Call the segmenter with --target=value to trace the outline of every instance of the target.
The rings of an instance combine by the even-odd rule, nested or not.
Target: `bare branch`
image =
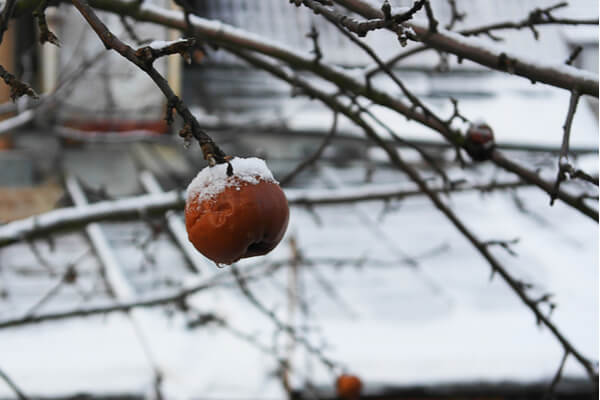
[[[553,399],[556,388],[562,377],[563,370],[569,355],[569,351],[565,351],[562,358],[557,371],[543,398],[548,400]]]
[[[57,312],[52,312],[35,315],[27,315],[11,319],[0,321],[0,329],[33,324],[49,321],[54,321],[79,317],[85,317],[106,314],[116,312],[127,312],[139,308],[148,308],[172,304],[184,305],[186,298],[194,294],[223,284],[223,278],[218,278],[207,282],[195,285],[172,294],[153,297],[148,299],[136,300],[114,304],[109,306],[87,307]]]
[[[570,139],[571,128],[574,116],[580,96],[579,91],[573,90],[571,94],[569,106],[566,119],[563,128],[564,131],[562,144],[561,149],[560,157],[564,159],[568,158],[569,145]]]
[[[458,11],[458,6],[457,8],[456,0],[447,0],[451,10],[451,19],[449,23],[444,27],[447,29],[451,31],[457,22],[462,22],[466,16],[466,13],[462,13]]]
[[[502,41],[502,39],[492,33],[500,30],[519,29],[526,27],[532,28],[539,25],[598,25],[598,19],[569,19],[555,18],[542,20],[538,19],[531,20],[530,17],[533,11],[523,20],[516,22],[509,21],[497,23],[469,29],[464,29],[457,32],[464,36],[472,36],[485,35],[494,41]],[[398,62],[404,59],[427,50],[432,50],[433,48],[427,45],[421,45],[410,50],[402,52],[385,62],[386,66],[390,68]],[[459,21],[455,15],[462,19],[466,14],[455,11],[455,0],[447,0],[451,5],[453,19],[450,24],[445,27],[449,30],[453,29],[452,21]],[[378,65],[367,72],[367,76],[370,77],[381,71]],[[567,60],[566,64],[571,65],[572,61]],[[574,58],[578,57],[575,53]]]
[[[429,0],[425,0],[425,8],[428,21],[429,25],[429,32],[434,33],[436,34],[439,23],[435,17]]]
[[[513,251],[511,246],[518,243],[520,241],[519,237],[511,240],[491,240],[481,243],[485,246],[499,246],[506,250],[509,254],[513,256],[517,256],[517,252]]]
[[[494,150],[491,157],[494,163],[507,170],[516,174],[522,179],[541,188],[550,195],[556,194],[558,198],[575,209],[576,209],[594,221],[598,222],[598,210],[585,204],[579,197],[571,194],[561,189],[557,193],[553,183],[547,181],[542,178],[535,172],[529,170],[505,157],[501,152]]]
[[[151,42],[151,40],[143,39],[140,38],[135,31],[132,25],[127,21],[127,17],[125,16],[120,16],[120,20],[125,30],[129,36],[136,44],[140,46],[148,42]]]
[[[368,32],[389,27],[391,25],[399,24],[412,18],[415,13],[428,4],[428,0],[419,0],[415,2],[412,8],[398,15],[391,15],[391,9],[387,0],[383,3],[382,10],[383,16],[365,21],[359,21],[356,19],[340,13],[316,0],[303,0],[302,3],[319,13],[326,12],[333,21],[337,24],[344,27],[362,37],[366,36]]]
[[[559,158],[558,167],[559,169],[553,191],[551,197],[550,204],[553,205],[560,185],[567,177],[565,172],[566,168],[564,166],[568,165],[568,157],[570,137],[572,123],[577,107],[578,102],[581,94],[575,88],[571,93],[568,111],[565,122],[563,126],[563,138]]]
[[[387,145],[358,114],[353,112],[338,101],[302,79],[292,76],[277,66],[257,56],[235,49],[227,49],[254,65],[293,85],[299,86],[310,96],[319,100],[332,109],[342,113],[362,128],[367,135],[384,150],[393,164],[409,176],[412,181],[427,195],[432,202],[487,261],[493,271],[500,275],[513,291],[531,311],[539,322],[549,329],[555,338],[560,342],[564,349],[572,354],[585,369],[592,382],[598,379],[597,372],[592,362],[581,354],[553,323],[539,308],[535,300],[529,297],[521,283],[509,274],[508,270],[490,252],[485,244],[478,239],[473,233],[425,182],[417,171],[403,160],[394,149]]]
[[[336,111],[333,115],[333,120],[332,125],[329,132],[320,145],[316,151],[309,157],[304,160],[300,163],[288,174],[280,180],[280,185],[285,186],[289,183],[304,170],[308,167],[316,162],[321,156],[326,148],[331,142],[337,130],[338,117],[338,113]]]
[[[397,78],[384,64],[370,47],[344,30],[337,22],[339,19],[334,11],[327,8],[312,0],[304,0],[303,3],[315,11],[323,15],[344,33],[347,37],[364,50],[395,83],[399,86],[402,91],[408,98],[412,104],[410,111],[412,112],[416,109],[421,109],[423,118],[419,121],[430,126],[434,123],[438,132],[442,133],[446,139],[455,144],[460,143],[464,146],[464,141],[458,138],[460,134],[452,130],[450,125],[453,119],[452,117],[445,122],[427,107],[414,95]],[[598,213],[581,202],[571,198],[565,193],[560,193],[561,199],[576,208],[586,212],[586,215],[591,216],[596,220]],[[536,182],[542,185],[546,183],[540,181],[541,177],[530,182]],[[559,189],[557,185],[551,193],[559,193]],[[522,167],[518,168],[513,168],[512,172],[519,171]],[[457,155],[461,161],[459,150],[457,148]],[[373,91],[367,90],[366,97]],[[455,111],[455,115],[457,112],[457,107],[454,103]],[[406,115],[408,113],[404,110],[400,112]]]
[[[537,8],[529,12],[528,17],[516,22],[509,21],[491,24],[489,25],[461,31],[464,36],[476,36],[482,34],[489,34],[493,31],[512,29],[521,30],[519,29],[528,28],[534,32],[534,36],[539,35],[535,29],[535,26],[544,25],[598,25],[598,19],[579,19],[557,18],[551,15],[551,11],[564,7],[568,4],[564,2],[544,9]]]
[[[196,17],[192,22],[197,35],[201,35],[202,39],[221,46],[235,46],[241,49],[247,49],[259,52],[281,60],[300,70],[309,70],[335,84],[341,89],[367,98],[427,126],[443,135],[445,139],[455,146],[461,145],[460,132],[449,129],[447,125],[441,124],[435,119],[427,117],[424,113],[385,93],[363,85],[351,76],[335,68],[330,67],[322,63],[316,64],[313,57],[297,53],[286,47],[282,47],[269,40],[254,40],[251,34],[244,35],[238,28],[234,28],[222,23],[216,26],[213,22]],[[186,29],[184,18],[165,15],[161,8],[146,6],[141,10],[133,3],[124,5],[120,0],[111,0],[107,3],[96,0],[91,2],[104,11],[116,12],[115,6],[120,13],[124,13],[142,21],[152,22],[182,30]],[[547,190],[547,183],[539,178],[535,173],[509,160],[502,156],[502,160],[491,159],[494,163],[516,174],[526,174],[529,181]],[[597,221],[597,211],[587,205],[582,203],[561,189],[558,198]],[[339,0],[344,2],[358,0]],[[569,83],[574,82],[571,76]]]
[[[0,76],[9,87],[10,85],[10,96],[13,101],[16,101],[16,99],[24,95],[37,99],[39,97],[32,88],[27,84],[23,82],[18,79],[12,74],[8,72],[5,68],[0,65]]]
[[[313,23],[311,26],[311,31],[305,36],[311,39],[313,43],[313,50],[311,51],[314,55],[315,59],[315,63],[319,63],[322,58],[322,52],[318,41],[319,35],[319,33]]]
[[[156,41],[139,48],[135,51],[135,55],[147,63],[153,63],[156,59],[173,54],[180,54],[185,59],[187,63],[191,63],[191,57],[189,53],[190,49],[194,47],[196,43],[196,39],[193,38],[189,39],[184,39],[168,42],[158,42],[160,45],[155,45]]]
[[[23,392],[7,374],[1,369],[0,370],[0,378],[5,381],[5,382],[14,392],[19,400],[27,400],[29,399]]]
[[[46,237],[57,231],[77,229],[88,223],[103,221],[118,221],[136,219],[153,215],[160,215],[170,210],[182,210],[185,203],[185,193],[173,191],[159,194],[143,195],[123,199],[108,201],[101,201],[87,206],[85,210],[78,210],[74,207],[62,208],[0,226],[0,248],[23,240]],[[419,190],[407,190],[403,184],[388,184],[384,185],[369,185],[358,188],[326,189],[320,190],[286,189],[285,193],[289,204],[294,205],[309,206],[347,203],[419,196],[424,194]],[[509,181],[507,182],[493,182],[485,184],[456,186],[451,188],[443,187],[430,189],[439,193],[476,191],[489,192],[496,190],[504,190],[529,185],[521,181]]]
[[[38,23],[39,32],[39,41],[41,45],[48,42],[60,48],[60,43],[57,37],[49,28],[47,24],[45,13],[46,8],[48,4],[48,0],[42,0],[39,4],[37,8],[33,12],[33,17],[37,19]]]
[[[238,286],[244,295],[255,307],[272,321],[280,330],[284,331],[292,336],[296,342],[302,344],[307,351],[318,358],[325,366],[332,370],[339,369],[339,364],[325,356],[321,350],[313,345],[303,336],[299,335],[297,331],[291,326],[284,323],[277,317],[275,313],[262,304],[250,289],[246,281],[236,267],[233,264],[230,269],[236,280]]]
[[[583,47],[581,46],[576,46],[574,50],[572,52],[569,57],[565,62],[566,65],[572,65],[572,64],[576,59],[579,55],[583,49]]]
[[[514,74],[525,78],[533,82],[540,82],[564,89],[571,90],[574,86],[580,88],[581,93],[597,97],[599,92],[598,76],[577,69],[567,70],[548,65],[543,65],[536,60],[528,60],[506,53],[499,53],[494,49],[481,46],[479,42],[472,42],[457,33],[438,29],[437,33],[431,33],[428,27],[418,22],[411,21],[404,24],[413,29],[416,34],[416,38],[424,44],[443,52],[451,53],[462,59],[467,59],[492,69],[504,71],[510,70]],[[339,4],[367,18],[383,18],[382,12],[363,0],[334,0]],[[402,32],[407,28],[391,25],[388,28],[397,33]]]
[[[167,99],[167,114],[171,113],[171,109],[175,109],[183,119],[187,127],[191,130],[191,134],[197,139],[202,149],[204,157],[211,164],[226,162],[225,158],[225,154],[203,130],[199,126],[198,122],[180,98],[173,92],[165,78],[161,76],[158,72],[152,65],[152,60],[148,60],[141,57],[129,46],[124,43],[108,30],[106,26],[96,15],[92,9],[85,0],[71,0],[74,5],[94,30],[104,44],[107,49],[113,49],[147,73],[148,75],[161,90]]]

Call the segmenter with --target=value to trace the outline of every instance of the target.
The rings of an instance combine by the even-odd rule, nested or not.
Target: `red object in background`
[[[112,120],[90,121],[70,121],[64,124],[65,126],[82,131],[89,132],[110,132],[125,133],[129,131],[146,131],[158,133],[164,133],[168,131],[168,126],[165,120],[142,121],[130,120]]]
[[[356,400],[360,398],[362,387],[362,381],[357,376],[353,375],[346,374],[342,374],[337,378],[336,383],[336,391],[339,398],[346,400]]]
[[[10,134],[6,134],[1,136],[0,137],[0,151],[5,150],[9,150],[13,148],[13,140],[11,135]]]
[[[104,135],[116,135],[124,137],[131,136],[140,137],[153,136],[168,133],[169,129],[168,125],[165,120],[155,121],[115,120],[87,121],[71,121],[64,123],[64,127],[72,129],[76,132],[62,134],[62,142],[65,146],[72,147],[77,147],[83,145],[87,139],[92,139]]]
[[[198,251],[218,264],[230,264],[244,258],[267,254],[280,242],[287,228],[289,216],[289,209],[285,195],[277,183],[260,180],[257,184],[251,184],[247,182],[240,182],[234,186],[229,186],[213,198],[188,202],[185,209],[185,221],[189,239]]]

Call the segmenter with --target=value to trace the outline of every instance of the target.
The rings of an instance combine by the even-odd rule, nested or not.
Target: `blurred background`
[[[0,244],[0,368],[32,399],[223,399],[336,398],[335,379],[342,373],[352,373],[362,380],[364,399],[540,399],[547,393],[565,354],[562,346],[500,278],[491,276],[489,265],[404,174],[391,165],[384,152],[351,121],[340,114],[334,137],[316,161],[282,184],[291,204],[290,224],[285,238],[271,254],[235,263],[245,278],[241,286],[229,267],[221,269],[195,251],[185,238],[182,208],[122,221],[104,221]],[[38,24],[30,14],[13,19],[0,47],[0,64],[34,87],[41,99],[10,101],[10,87],[0,84],[0,239],[19,221],[60,208],[108,202],[184,189],[206,163],[196,143],[186,146],[177,134],[182,122],[166,125],[165,98],[145,74],[115,52],[108,51],[70,3],[46,9],[47,24],[60,40],[60,47],[38,43]],[[502,243],[489,249],[523,285],[575,347],[598,365],[598,224],[559,201],[550,208],[548,194],[490,163],[457,163],[454,150],[435,131],[373,103],[368,107],[377,132],[434,186],[443,184],[437,173],[411,146],[394,141],[385,126],[392,127],[405,141],[423,149],[456,185],[444,198],[448,205],[483,240]],[[154,65],[226,154],[264,158],[277,179],[284,179],[322,146],[335,118],[330,109],[211,44],[200,42],[187,65],[179,54],[158,59]],[[550,181],[554,179],[570,93],[498,71],[430,49],[397,62],[392,69],[414,94],[440,115],[453,115],[453,98],[470,121],[482,119],[494,129],[498,149]],[[322,61],[359,78],[374,62],[321,16],[282,0],[192,0],[198,16],[227,23],[305,54],[312,52],[311,27],[318,30]],[[547,63],[564,63],[577,47],[582,47],[572,66],[598,75],[598,25],[536,25],[537,41],[529,27],[498,32],[503,41],[480,37],[503,51]],[[574,165],[598,176],[598,99],[583,95],[573,121],[570,148]],[[547,0],[455,1],[465,15],[456,30],[527,18],[533,10],[557,4]],[[167,296],[208,281],[211,287],[179,301],[133,311],[10,326],[12,320]],[[102,11],[99,16],[118,37],[136,48],[155,40],[170,41],[184,33]],[[552,395],[561,399],[595,398],[598,391],[574,356],[568,357]],[[370,33],[364,40],[386,60],[403,50],[392,33],[383,30]],[[565,18],[599,18],[596,1],[573,0],[555,13]],[[370,84],[398,99],[405,96],[384,73],[374,74]],[[452,1],[432,0],[432,7],[442,26],[452,19]],[[597,207],[597,186],[575,181],[563,184],[575,194],[587,193]],[[327,196],[386,193],[396,193],[367,201],[327,201]],[[301,71],[297,74],[320,88],[329,89],[332,84]],[[10,386],[0,379],[0,399],[18,398]],[[145,0],[150,5],[177,12],[178,4]],[[411,7],[412,1],[396,0],[391,5]],[[463,130],[470,122],[457,120],[456,125]],[[114,285],[126,288],[124,297]]]

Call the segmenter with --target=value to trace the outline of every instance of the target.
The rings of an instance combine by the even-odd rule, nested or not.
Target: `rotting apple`
[[[185,212],[186,228],[190,242],[205,256],[218,264],[231,264],[243,258],[264,255],[274,249],[281,240],[287,228],[289,217],[289,207],[284,193],[272,176],[263,160],[255,158],[234,158],[230,163],[232,171],[231,177],[227,172],[228,165],[219,165],[208,167],[201,171],[188,188]]]

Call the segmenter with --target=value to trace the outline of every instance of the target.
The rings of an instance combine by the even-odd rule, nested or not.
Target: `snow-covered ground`
[[[307,329],[304,335],[326,355],[363,379],[368,393],[384,385],[400,385],[513,381],[528,383],[551,379],[559,364],[563,350],[547,329],[536,327],[533,315],[498,276],[490,281],[490,267],[423,196],[404,200],[381,220],[381,202],[315,208],[318,219],[304,208],[293,207],[287,237],[269,256],[237,263],[241,271],[291,258],[290,237],[295,239],[304,257],[316,263],[298,267],[299,303],[290,317],[287,296],[290,268],[284,267],[270,277],[248,283],[252,291],[283,320]],[[188,330],[182,316],[169,317],[165,310],[153,309],[138,321],[151,354],[147,354],[130,320],[123,315],[109,315],[0,330],[0,365],[29,394],[59,395],[80,392],[105,393],[150,393],[152,385],[151,357],[164,372],[164,389],[170,398],[283,398],[283,387],[272,374],[277,366],[274,359],[216,325]],[[535,284],[532,294],[550,292],[558,306],[551,318],[580,352],[594,359],[598,352],[598,225],[559,203],[550,209],[547,197],[530,188],[517,191],[532,213],[522,214],[509,193],[486,194],[466,193],[453,195],[449,203],[482,240],[520,238],[514,258],[499,247],[493,251],[516,277]],[[185,282],[191,275],[174,245],[164,236],[152,246],[156,264],[144,264],[141,252],[130,244],[132,236],[142,241],[149,230],[143,225],[103,225],[122,265],[142,296],[176,290],[166,285],[155,287],[151,282]],[[200,311],[216,313],[233,327],[255,337],[258,342],[268,346],[276,342],[284,355],[287,338],[242,295],[235,284],[196,294],[190,302]],[[1,319],[22,314],[54,284],[55,280],[17,276],[16,270],[39,264],[23,244],[0,249],[3,286],[11,295],[0,310]],[[296,344],[292,359],[294,384],[299,388],[306,379],[318,385],[330,385],[335,377],[300,346]],[[56,267],[61,259],[74,259],[88,247],[82,236],[72,234],[58,238],[54,254],[43,242],[38,245]],[[69,284],[56,297],[37,312],[78,307],[84,302]],[[99,263],[89,255],[81,267],[80,291],[91,291]],[[320,179],[331,188],[331,177],[349,185],[360,172],[325,168]],[[200,276],[233,278],[229,270],[207,264]],[[586,377],[582,369],[571,357],[564,372],[567,377]],[[317,260],[332,258],[356,261],[339,267]],[[106,294],[97,294],[92,304],[111,304]],[[0,398],[12,395],[8,387],[0,383]],[[416,266],[407,263],[406,258],[414,259]],[[387,179],[384,172],[374,177]]]

